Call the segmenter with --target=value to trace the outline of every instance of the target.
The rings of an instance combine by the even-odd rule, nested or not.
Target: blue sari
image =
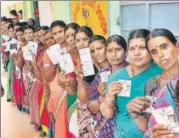
[[[117,111],[114,117],[114,132],[115,138],[143,138],[143,132],[140,130],[135,122],[135,120],[131,118],[127,111],[126,105],[134,98],[144,96],[144,94],[145,82],[151,78],[157,75],[162,71],[156,64],[152,63],[149,67],[149,68],[137,75],[131,78],[130,77],[126,68],[121,69],[113,74],[112,75],[109,79],[107,83],[107,89],[106,94],[108,91],[108,87],[110,83],[120,80],[130,80],[131,82],[131,93],[129,97],[119,96],[116,97],[116,103]]]

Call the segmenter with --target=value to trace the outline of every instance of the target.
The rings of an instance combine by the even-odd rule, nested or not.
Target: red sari
[[[40,120],[42,128],[42,131],[46,133],[48,136],[49,134],[49,123],[50,121],[48,112],[47,107],[47,93],[51,93],[48,91],[46,90],[48,89],[44,89],[48,86],[45,87],[45,86],[44,82],[40,81],[39,80],[37,85],[38,91],[38,101],[40,116]],[[37,63],[40,68],[44,67],[43,66],[43,57],[45,52],[45,48],[44,50],[42,46],[38,51],[38,56]]]
[[[19,109],[21,108],[22,102],[22,94],[24,93],[24,89],[22,81],[22,76],[21,69],[17,67],[16,63],[14,60],[15,64],[14,69],[12,73],[13,79],[12,84],[13,94],[15,101],[15,102]],[[18,55],[22,56],[20,55],[22,55],[22,50],[20,49],[18,49]]]

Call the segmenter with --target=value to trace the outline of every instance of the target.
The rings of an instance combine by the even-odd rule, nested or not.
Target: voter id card
[[[118,83],[119,81],[122,85],[123,89],[122,90],[118,95],[119,96],[126,97],[130,97],[131,93],[131,80],[118,80]]]

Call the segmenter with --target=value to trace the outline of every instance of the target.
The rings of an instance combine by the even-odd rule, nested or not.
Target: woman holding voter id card
[[[51,120],[53,121],[54,135],[55,138],[66,138],[70,137],[71,134],[69,133],[68,124],[68,116],[67,111],[68,101],[67,96],[68,94],[73,95],[75,95],[76,89],[75,82],[76,84],[76,82],[73,71],[69,69],[71,69],[72,68],[67,68],[66,64],[66,60],[69,56],[69,55],[66,50],[67,46],[67,43],[65,39],[65,31],[66,25],[63,21],[59,20],[55,20],[57,21],[52,22],[50,29],[51,28],[52,35],[56,43],[48,48],[43,57],[43,71],[44,75],[43,77],[45,81],[49,84],[50,90],[50,97],[48,103],[48,111],[50,112],[51,116]],[[73,62],[70,63],[73,64]],[[68,71],[70,72],[65,72]]]
[[[10,38],[10,39],[7,44],[6,49],[5,51],[9,53],[9,57],[8,72],[8,84],[7,97],[7,101],[11,101],[12,99],[12,102],[14,98],[13,93],[14,93],[13,90],[13,86],[12,88],[13,84],[13,78],[14,62],[14,58],[11,52],[10,52],[11,50],[16,48],[17,46],[16,41],[15,43],[13,42],[15,39],[15,34],[14,25],[12,24],[11,23],[8,27],[7,32],[8,30],[8,34]]]
[[[143,123],[141,127],[147,128],[147,131],[145,137],[148,138],[178,138],[179,136],[179,80],[179,64],[178,60],[179,50],[179,45],[176,39],[173,34],[169,30],[163,29],[155,29],[150,33],[147,45],[148,50],[150,53],[153,59],[163,70],[163,72],[159,75],[153,78],[147,82],[146,87],[147,87],[146,92],[147,95],[154,97],[155,100],[151,107],[150,117],[144,122],[144,120],[138,120],[138,125],[141,125],[141,121]],[[137,112],[137,110],[133,110],[128,111],[132,113],[135,111]],[[153,84],[151,88],[151,83]],[[143,108],[139,109],[143,110]]]
[[[80,58],[80,65],[78,65],[75,69],[76,78],[78,82],[77,87],[79,103],[78,106],[78,112],[77,121],[79,129],[79,138],[87,138],[89,137],[90,125],[90,119],[91,115],[88,109],[87,110],[87,105],[89,94],[89,87],[90,83],[94,80],[95,75],[98,69],[94,70],[94,65],[90,54],[89,43],[90,37],[94,36],[93,35],[93,31],[89,27],[85,26],[81,26],[76,32],[75,37],[76,46],[79,52]]]
[[[101,63],[105,68],[98,72],[90,86],[91,86],[88,105],[88,109],[92,112],[93,117],[91,120],[91,130],[94,131],[96,138],[113,138],[114,136],[114,126],[113,119],[105,119],[102,115],[99,109],[102,102],[104,101],[105,97],[105,91],[106,83],[111,74],[121,68],[126,67],[128,63],[127,63],[125,59],[126,57],[127,44],[124,38],[118,35],[113,35],[109,37],[106,41],[104,37],[97,35],[98,36],[94,35],[90,40],[90,45],[91,53],[98,64]],[[107,61],[107,67],[104,66],[106,61]]]
[[[142,29],[137,29],[139,30],[134,30],[130,33],[128,41],[128,50],[127,48],[129,61],[130,64],[126,67],[117,71],[109,78],[107,82],[106,97],[104,103],[102,103],[100,109],[104,117],[108,118],[112,118],[114,115],[114,134],[115,138],[143,138],[143,135],[144,131],[139,128],[136,123],[134,118],[137,116],[131,115],[129,114],[127,110],[126,106],[130,101],[136,97],[140,96],[144,96],[144,85],[147,80],[154,76],[155,76],[161,72],[161,70],[157,65],[152,62],[151,57],[146,47],[146,40],[150,32],[148,30]]]

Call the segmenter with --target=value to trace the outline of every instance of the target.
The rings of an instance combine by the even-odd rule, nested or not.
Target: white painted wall
[[[19,3],[23,2],[21,1],[1,1],[1,16],[5,16],[9,17],[9,13],[7,7],[8,9],[8,6]]]
[[[109,15],[108,18],[108,28],[109,32],[108,30],[109,33],[107,34],[111,35],[116,34],[120,34],[120,25],[117,25],[116,22],[117,18],[120,17],[120,1],[109,1],[108,14]]]
[[[53,21],[52,18],[51,3],[50,1],[41,1],[37,2],[39,3],[39,10],[40,24],[41,26],[44,25],[50,26],[51,22]]]

